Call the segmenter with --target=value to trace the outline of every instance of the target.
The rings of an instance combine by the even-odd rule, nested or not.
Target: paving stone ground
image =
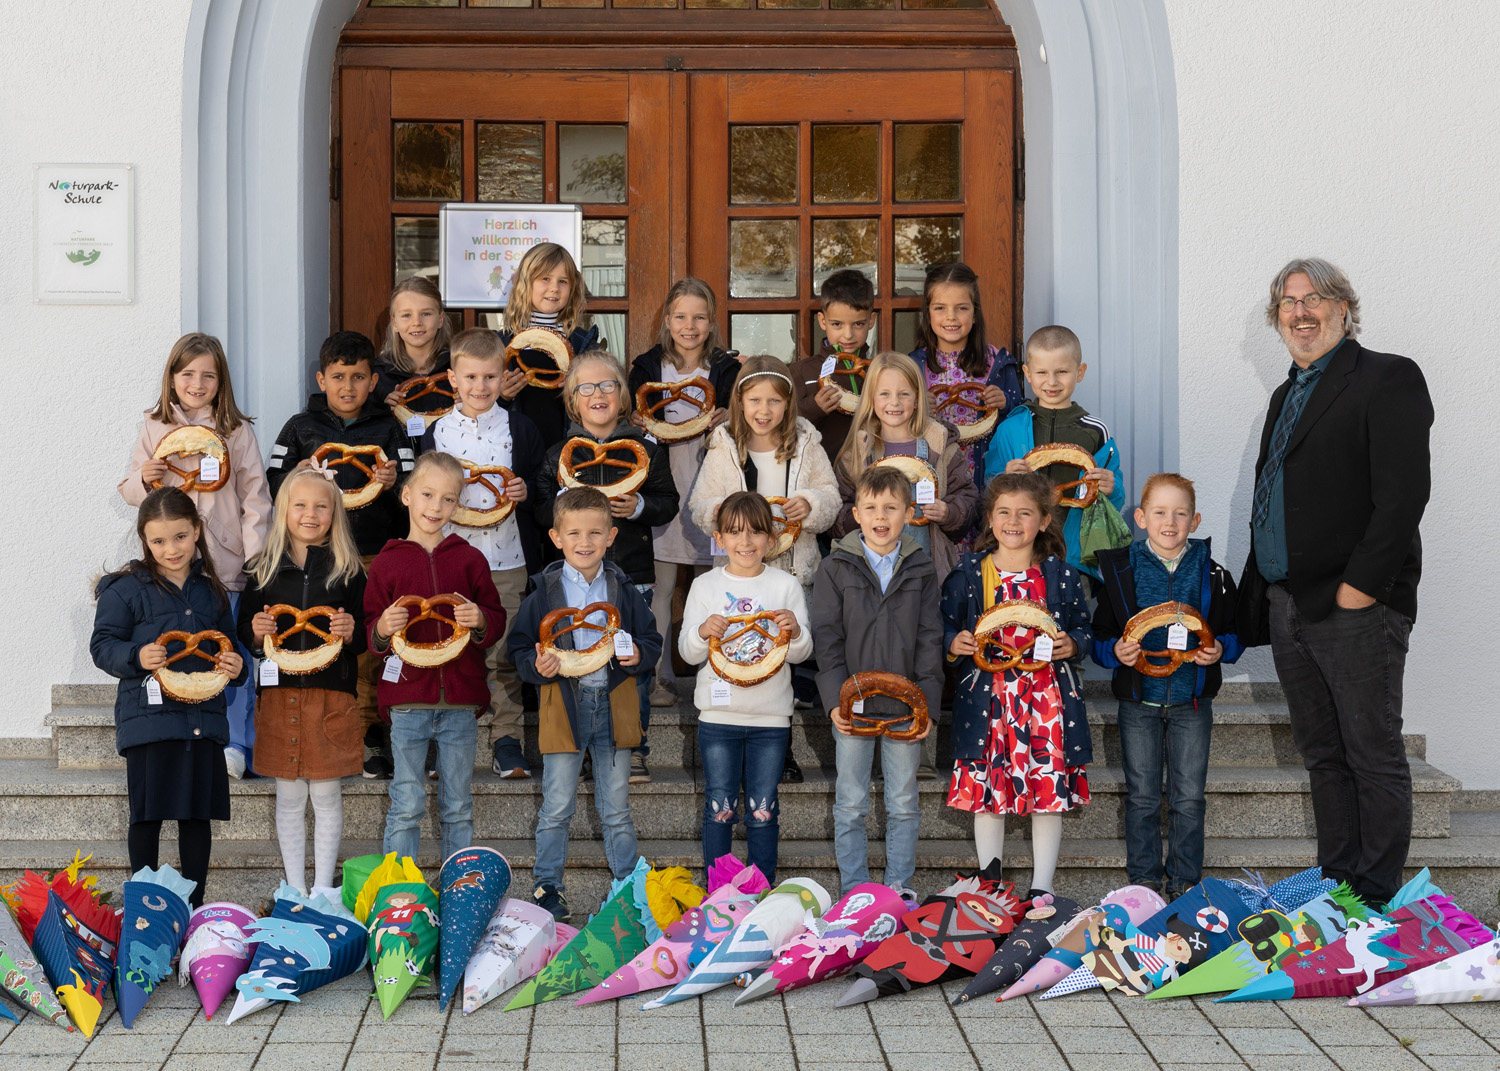
[[[33,1017],[0,1030],[0,1071],[159,1071],[479,1071],[635,1071],[1048,1071],[1135,1071],[1250,1068],[1259,1071],[1489,1071],[1500,1068],[1500,1003],[1360,1010],[1332,1000],[1220,1005],[1204,998],[1157,1002],[1087,992],[1053,1000],[974,1001],[956,1009],[948,1003],[964,986],[933,987],[851,1008],[833,1007],[844,986],[836,981],[735,1009],[732,989],[649,1012],[630,1000],[582,1007],[561,1000],[523,1011],[503,1012],[503,998],[466,1017],[452,1006],[444,1013],[430,992],[413,996],[386,1023],[372,999],[366,971],[307,995],[300,1004],[277,1006],[228,1026],[228,1002],[215,1021],[205,1021],[192,989],[162,988],[128,1031],[111,1010],[91,1042]]]

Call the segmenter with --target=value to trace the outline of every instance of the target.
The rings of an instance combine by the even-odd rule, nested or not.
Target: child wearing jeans
[[[757,492],[739,491],[727,496],[717,510],[713,537],[728,561],[695,579],[685,605],[678,647],[687,663],[707,663],[711,639],[720,639],[723,654],[733,662],[755,662],[765,655],[769,641],[729,617],[767,611],[775,617],[768,631],[790,634],[785,663],[763,682],[743,687],[723,680],[709,663],[699,671],[694,698],[699,714],[698,745],[702,759],[705,794],[702,837],[706,869],[722,855],[729,853],[742,789],[746,798],[745,820],[748,859],[774,884],[779,834],[777,789],[788,748],[793,701],[791,664],[809,658],[813,648],[802,586],[792,573],[765,565],[765,556],[775,537],[771,506]]]
[[[592,486],[565,490],[553,503],[550,538],[564,556],[533,578],[533,589],[523,602],[508,639],[509,653],[523,680],[539,686],[539,742],[543,757],[543,798],[537,822],[534,901],[562,922],[571,917],[563,892],[568,840],[585,752],[592,756],[595,804],[603,832],[606,857],[614,879],[628,877],[637,860],[636,836],[628,801],[631,749],[640,742],[642,729],[636,678],[655,666],[662,645],[648,604],[628,575],[605,555],[617,533],[608,497]],[[615,654],[606,665],[581,677],[562,676],[558,650],[583,650],[600,640],[608,619],[602,609],[583,619],[591,626],[560,634],[548,650],[539,642],[542,620],[552,611],[567,607],[580,610],[594,603],[606,603],[618,609],[620,637],[605,637],[615,643]]]
[[[877,466],[866,469],[855,484],[854,516],[860,528],[836,542],[815,578],[811,612],[819,659],[818,688],[835,727],[837,778],[834,808],[835,846],[843,892],[869,879],[866,823],[875,746],[880,745],[887,821],[885,883],[907,893],[914,873],[919,821],[918,770],[924,736],[912,741],[851,736],[850,711],[840,709],[840,689],[851,674],[873,670],[890,671],[911,680],[924,692],[930,713],[938,711],[943,687],[942,648],[943,627],[939,611],[940,582],[929,554],[903,531],[913,515],[912,488],[905,475],[894,468]],[[871,696],[863,701],[861,717],[904,720],[910,710],[889,696]]]

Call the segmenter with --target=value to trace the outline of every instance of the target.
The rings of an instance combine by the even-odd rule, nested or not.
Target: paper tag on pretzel
[[[927,505],[932,504],[936,501],[935,486],[934,481],[923,479],[915,483],[914,502],[919,505]]]
[[[629,657],[634,652],[632,637],[628,632],[621,630],[614,633],[613,637],[615,656],[621,658]]]
[[[403,663],[399,656],[391,655],[385,661],[381,679],[387,682],[396,683],[400,682]]]
[[[1044,633],[1039,633],[1031,650],[1031,660],[1036,661],[1051,661],[1054,653],[1054,641],[1052,637]]]
[[[850,712],[853,714],[863,714],[864,708],[864,699],[858,699],[850,704]]]
[[[261,661],[259,665],[259,685],[264,686],[279,686],[279,665],[273,660],[268,658]]]
[[[155,676],[147,678],[146,685],[147,701],[149,705],[162,705],[163,702],[161,688]]]
[[[425,419],[419,415],[414,415],[406,420],[405,431],[408,437],[413,438],[421,438],[425,435],[426,427]]]
[[[200,461],[198,479],[199,483],[211,483],[217,481],[221,474],[220,462],[217,457],[210,455],[204,455]]]
[[[1167,627],[1167,649],[1177,651],[1187,651],[1188,645],[1189,631],[1183,623],[1177,622]]]
[[[820,369],[820,378],[826,378],[834,373],[837,365],[837,357],[833,356],[828,356],[823,362]]]
[[[717,679],[712,682],[710,691],[711,703],[716,706],[728,705],[731,700],[731,689],[729,684],[721,679]]]

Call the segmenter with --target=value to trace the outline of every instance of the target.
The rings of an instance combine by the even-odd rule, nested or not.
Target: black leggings
[[[202,905],[212,843],[211,823],[207,820],[178,820],[178,837],[182,876],[196,883],[190,898],[190,906],[195,909]],[[159,863],[159,853],[162,821],[133,821],[128,828],[128,845],[131,873],[143,868],[157,869]]]

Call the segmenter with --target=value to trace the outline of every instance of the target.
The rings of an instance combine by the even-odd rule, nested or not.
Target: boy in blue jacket
[[[511,658],[523,680],[539,686],[539,743],[543,758],[543,799],[537,822],[534,901],[562,922],[572,917],[562,893],[570,823],[576,808],[579,777],[585,750],[592,755],[595,803],[602,827],[607,861],[616,880],[630,874],[639,855],[628,799],[631,748],[640,743],[641,729],[636,677],[651,671],[659,659],[662,644],[649,606],[625,572],[604,556],[616,533],[607,496],[592,486],[566,490],[555,499],[550,537],[564,556],[532,578],[533,589],[523,602],[507,641]],[[585,627],[561,633],[571,622],[564,620],[554,626],[555,639],[547,648],[540,641],[542,621],[551,611],[569,606],[578,610],[602,601],[617,609],[620,623],[611,636],[603,610],[588,614]],[[559,652],[587,650],[597,642],[609,643],[615,652],[603,666],[577,677],[563,675]]]
[[[1209,541],[1189,538],[1199,525],[1193,482],[1175,473],[1155,474],[1145,481],[1135,519],[1148,538],[1123,548],[1098,552],[1102,583],[1093,623],[1093,660],[1112,672],[1127,790],[1126,817],[1127,869],[1131,883],[1146,885],[1173,899],[1201,881],[1204,846],[1205,786],[1212,726],[1212,701],[1222,682],[1222,663],[1236,661],[1243,649],[1235,632],[1236,592],[1231,576],[1211,558]],[[1197,611],[1214,635],[1214,643],[1205,646],[1186,628],[1173,637],[1166,626],[1154,628],[1134,643],[1121,639],[1126,622],[1139,611],[1165,602],[1178,602]],[[1165,659],[1145,657],[1142,651],[1185,651],[1181,664],[1165,678],[1140,673],[1141,664],[1166,665]],[[1167,767],[1169,822],[1165,867],[1162,855],[1160,814],[1163,764]]]
[[[1071,400],[1087,369],[1078,337],[1069,328],[1053,325],[1038,329],[1027,340],[1023,372],[1035,398],[1016,406],[995,431],[985,458],[984,471],[989,474],[1030,471],[1023,457],[1036,446],[1054,443],[1076,444],[1095,457],[1096,467],[1080,474],[1076,467],[1059,464],[1041,470],[1056,485],[1084,478],[1097,479],[1100,494],[1108,498],[1118,511],[1125,505],[1120,452],[1106,425]],[[1060,525],[1070,564],[1098,580],[1098,572],[1081,563],[1079,537],[1083,510],[1058,506],[1053,509],[1053,524]]]

